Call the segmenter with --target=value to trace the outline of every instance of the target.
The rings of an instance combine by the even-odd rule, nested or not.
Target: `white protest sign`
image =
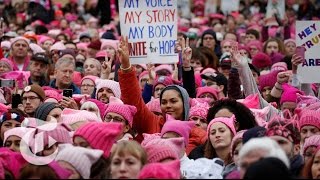
[[[178,62],[178,54],[176,54],[174,50],[177,37],[177,0],[120,0],[119,5],[121,33],[122,36],[128,36],[129,48],[130,62],[133,64],[150,63],[173,63]]]
[[[299,64],[297,74],[298,72],[298,77],[301,83],[319,83],[320,81],[320,46],[320,25],[319,21],[296,21],[296,42],[297,46],[303,46],[306,48],[305,55],[305,59],[302,65],[300,65]]]
[[[189,18],[191,17],[191,13],[190,2],[189,0],[180,0],[176,2],[179,4],[177,4],[179,15],[179,17],[185,18]]]
[[[205,4],[205,15],[208,15],[212,13],[216,13],[217,11],[217,0],[207,0]]]
[[[222,0],[221,3],[221,11],[225,14],[231,13],[233,11],[238,11],[239,9],[239,0]]]
[[[273,15],[274,13],[278,14],[278,15],[280,19],[284,19],[285,13],[285,1],[283,0],[268,0],[267,9],[266,18],[270,18],[274,16]]]

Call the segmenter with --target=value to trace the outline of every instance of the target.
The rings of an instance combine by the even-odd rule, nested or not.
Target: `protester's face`
[[[219,122],[215,122],[217,123],[212,124],[211,128],[210,126],[209,137],[210,141],[214,149],[221,149],[225,148],[230,147],[232,139],[232,133],[230,129],[223,123]]]
[[[247,57],[248,59],[249,55],[248,52],[246,50],[242,49],[240,49],[239,52],[241,55],[242,56]]]
[[[89,143],[87,142],[89,141],[87,141],[83,138],[79,136],[75,136],[73,140],[73,144],[74,146],[78,146],[89,149],[92,149]]]
[[[64,19],[63,18],[60,22],[60,28],[67,28],[68,26],[68,22]]]
[[[60,51],[58,50],[53,50],[50,52],[51,56],[53,62],[56,63],[59,58],[59,55]]]
[[[217,83],[217,82],[210,80],[212,79],[207,79],[205,82],[205,83],[207,87],[211,87],[219,91],[220,91],[220,88],[218,84]]]
[[[22,40],[19,40],[15,42],[12,46],[12,55],[15,57],[23,58],[27,56],[28,52],[28,49],[29,47],[26,41]]]
[[[178,120],[182,120],[184,119],[183,114],[183,103],[180,93],[175,90],[167,90],[162,94],[161,105],[161,110],[163,113],[171,115],[174,118]]]
[[[12,135],[8,137],[4,145],[4,147],[6,147],[15,152],[20,152],[20,144],[21,138],[17,136],[13,135]]]
[[[311,158],[312,159],[313,156],[317,148],[317,146],[309,146],[306,150],[303,155],[304,157],[304,162],[308,162]]]
[[[275,53],[279,52],[279,46],[277,42],[275,41],[270,41],[267,45],[266,50],[266,54],[271,55],[273,53]]]
[[[161,91],[166,87],[162,84],[158,84],[155,88],[154,93],[154,98],[159,98],[161,93]]]
[[[109,88],[104,87],[104,88],[99,89],[97,96],[97,99],[102,102],[104,103],[108,103],[109,102],[109,98],[112,96],[115,96],[112,90]]]
[[[317,127],[309,125],[304,126],[302,127],[300,132],[301,138],[302,143],[304,143],[306,138],[308,138],[314,135],[320,135],[320,131]]]
[[[49,50],[50,48],[53,44],[54,43],[50,40],[48,40],[44,42],[42,46],[43,49],[45,50]]]
[[[312,178],[315,179],[320,179],[320,151],[318,151],[315,155],[312,165],[311,170]]]
[[[233,160],[238,167],[239,155],[240,149],[241,149],[243,145],[240,141],[240,144],[239,142],[235,148],[234,152],[233,153]]]
[[[46,119],[47,122],[51,120],[51,117],[55,118],[57,122],[60,122],[61,120],[61,115],[62,111],[61,108],[53,108],[55,109],[51,110]]]
[[[209,93],[204,93],[200,95],[199,98],[209,98],[210,99],[210,103],[208,104],[210,104],[216,101],[217,100],[215,96],[213,94]]]
[[[93,93],[95,86],[94,82],[92,80],[88,79],[84,79],[81,84],[81,94],[85,94],[90,95]]]
[[[88,57],[86,58],[95,58],[96,54],[97,54],[98,50],[92,49],[93,48],[88,48]]]
[[[260,159],[266,156],[267,152],[265,150],[259,149],[254,149],[248,153],[240,159],[239,158],[240,175],[240,179],[243,179],[245,173],[248,167],[255,162],[256,162]]]
[[[40,77],[44,76],[45,72],[46,73],[48,65],[43,62],[39,61],[32,61],[30,64],[29,68],[31,76],[36,77]]]
[[[282,111],[286,109],[287,109],[292,113],[293,113],[297,105],[297,103],[293,102],[285,102],[281,105],[281,109]]]
[[[296,47],[295,43],[291,42],[287,43],[286,42],[285,48],[287,55],[292,56],[294,54],[295,54]]]
[[[254,57],[259,51],[259,49],[255,46],[250,46],[249,48],[251,57]]]
[[[220,109],[215,115],[215,118],[222,117],[228,117],[228,118],[232,117],[233,113],[227,109],[225,108]]]
[[[65,44],[66,49],[71,49],[76,50],[77,49],[75,44],[69,43],[70,44]]]
[[[62,64],[59,68],[55,70],[55,74],[56,80],[58,84],[61,84],[66,86],[71,84],[72,82],[72,78],[74,70],[74,68],[75,68],[73,64],[66,65]]]
[[[267,86],[263,88],[262,91],[262,95],[265,100],[267,97],[271,92],[272,88],[269,86]]]
[[[191,67],[195,68],[193,69],[197,68],[202,67],[202,65],[199,59],[191,59],[190,62]]]
[[[148,74],[143,76],[140,78],[140,87],[143,89],[145,85],[148,81],[149,79],[149,75]]]
[[[259,77],[258,73],[252,70],[251,71],[257,85],[259,85]]]
[[[204,130],[208,129],[207,128],[207,124],[208,126],[207,122],[206,118],[205,118],[198,116],[191,116],[189,119],[189,121],[194,121],[196,126]]]
[[[230,52],[231,50],[232,45],[230,41],[228,41],[224,43],[222,47],[222,53],[226,52]]]
[[[116,50],[111,46],[106,46],[105,50],[107,53],[109,58],[110,57],[113,55],[114,56],[116,52]]]
[[[20,127],[21,125],[21,123],[16,121],[17,120],[8,120],[4,122],[3,122],[1,126],[1,140],[5,139],[4,138],[4,133],[9,130],[16,127]]]
[[[245,39],[246,43],[248,43],[253,40],[257,40],[255,36],[252,34],[246,34]]]
[[[61,167],[67,170],[72,173],[69,177],[68,179],[80,179],[81,177],[81,176],[77,170],[69,163],[65,161],[60,161],[59,159],[58,163]]]
[[[227,33],[224,38],[224,40],[231,40],[235,42],[237,42],[237,36],[236,35],[231,33]]]
[[[292,142],[285,138],[281,136],[271,136],[270,138],[276,141],[284,151],[289,159],[290,158],[293,156],[294,146]]]
[[[206,47],[211,48],[209,49],[214,49],[216,44],[216,42],[213,36],[209,34],[206,34],[203,38],[203,46]]]
[[[2,74],[10,71],[10,69],[8,65],[6,64],[8,63],[0,62],[0,74]]]
[[[25,113],[30,114],[34,113],[37,108],[38,108],[41,103],[40,97],[35,93],[33,92],[25,92],[22,97],[22,103]]]
[[[124,153],[124,154],[125,155],[121,156],[118,154],[117,154],[112,158],[111,163],[111,173],[112,179],[137,179],[139,174],[139,173],[143,166],[140,159],[128,153]]]
[[[97,65],[93,60],[89,59],[87,59],[84,64],[84,74],[85,76],[89,75],[98,76],[100,75],[100,71],[98,69]]]
[[[80,41],[80,42],[85,43],[90,43],[91,41],[91,39],[89,38],[82,38]]]
[[[4,55],[10,52],[10,49],[6,47],[2,47],[2,52]]]

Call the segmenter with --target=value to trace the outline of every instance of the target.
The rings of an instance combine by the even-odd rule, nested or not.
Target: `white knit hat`
[[[38,45],[34,43],[30,43],[30,46],[29,44],[31,51],[32,49],[33,54],[39,53],[43,53],[46,51],[44,50]]]
[[[59,42],[61,41],[57,42],[50,47],[50,52],[53,50],[65,50],[66,49],[65,45],[61,42]]]
[[[1,44],[1,48],[6,47],[6,48],[10,48],[11,46],[11,42],[9,41],[2,41]]]
[[[70,144],[62,144],[64,145],[59,145],[59,152],[55,160],[58,161],[64,161],[70,163],[84,179],[89,179],[90,177],[91,166],[96,162],[98,161],[101,156],[102,156],[103,152],[102,150],[90,149],[85,148],[81,147],[76,147]]]
[[[11,129],[10,129],[5,132],[4,134],[4,138],[3,142],[5,145],[6,140],[11,136],[16,136],[21,138],[30,130],[32,129],[30,128],[20,127],[16,127]]]
[[[111,80],[97,79],[95,83],[96,85],[96,98],[97,96],[97,95],[100,89],[106,87],[104,88],[108,88],[111,89],[115,96],[116,97],[120,99],[121,95],[121,92],[119,83],[115,81]]]
[[[62,111],[61,116],[62,122],[68,125],[71,125],[78,122],[102,122],[102,120],[94,113],[84,110],[77,110],[66,108]]]

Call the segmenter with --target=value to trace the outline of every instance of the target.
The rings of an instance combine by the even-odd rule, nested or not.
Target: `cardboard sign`
[[[319,21],[296,21],[296,42],[297,46],[304,46],[306,49],[305,54],[305,58],[304,62],[300,65],[298,67],[298,77],[301,83],[319,83],[320,81],[320,52],[320,25]]]
[[[130,61],[132,64],[159,63],[173,63],[178,62],[178,54],[176,54],[174,50],[177,37],[177,15],[178,13],[176,0],[121,0],[119,3],[121,34],[123,36],[127,36],[129,41],[129,49]]]
[[[234,11],[238,11],[239,9],[239,2],[240,4],[239,0],[222,0],[221,3],[221,9],[224,14],[228,14]]]

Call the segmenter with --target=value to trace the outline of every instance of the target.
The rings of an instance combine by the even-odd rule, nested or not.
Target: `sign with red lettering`
[[[319,21],[296,21],[296,42],[297,46],[301,46],[305,47],[306,51],[305,52],[305,58],[304,62],[300,65],[298,67],[298,77],[301,83],[320,83],[320,74],[319,76],[320,68],[320,26]]]
[[[119,11],[121,31],[121,36],[127,36],[129,41],[130,62],[133,64],[157,63],[158,64],[178,62],[178,54],[176,54],[174,50],[177,37],[177,16],[178,12],[177,7],[177,0],[119,0]]]

